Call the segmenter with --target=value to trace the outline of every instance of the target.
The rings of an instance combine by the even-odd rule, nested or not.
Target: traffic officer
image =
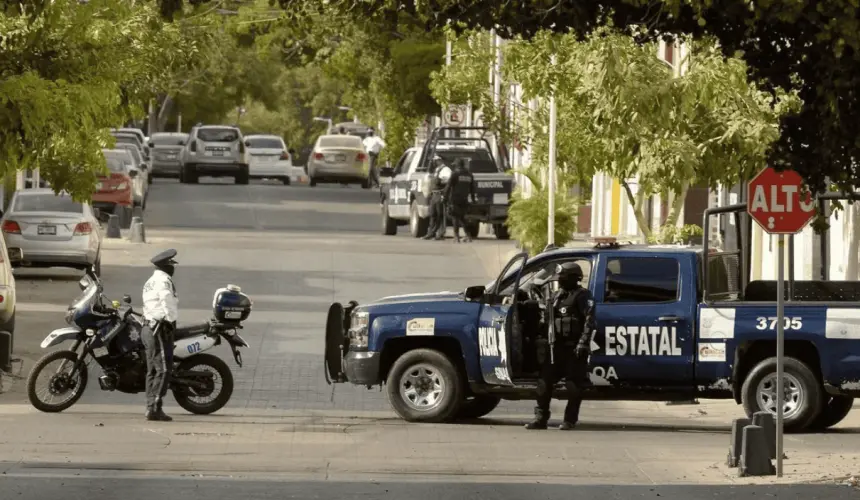
[[[157,421],[173,421],[163,410],[163,399],[167,392],[173,363],[174,332],[178,315],[178,299],[175,286],[172,278],[175,271],[177,250],[169,249],[157,255],[150,261],[156,268],[143,287],[143,314],[145,321],[141,336],[145,348],[147,365],[146,382],[146,419]]]
[[[432,239],[441,240],[445,238],[445,234],[447,227],[444,193],[452,172],[451,170],[440,156],[436,155],[433,159],[433,166],[434,170],[429,179],[431,192],[430,205],[430,220],[427,233],[423,239],[428,240]]]
[[[448,212],[452,219],[454,231],[455,242],[460,243],[460,238],[459,234],[461,226],[463,228],[465,241],[470,242],[471,238],[466,228],[465,217],[468,207],[470,201],[475,202],[474,180],[468,165],[468,159],[460,158],[456,162],[448,183],[445,188],[443,196],[447,201],[448,207]]]
[[[581,267],[575,263],[567,263],[556,267],[559,290],[550,297],[549,304],[554,314],[555,340],[541,353],[540,347],[538,359],[541,364],[541,372],[537,390],[537,405],[535,409],[535,420],[526,425],[526,429],[546,429],[550,415],[550,405],[554,386],[563,376],[568,393],[568,399],[560,429],[565,430],[573,429],[577,422],[582,401],[582,390],[588,380],[588,360],[590,353],[590,343],[595,330],[594,300],[589,290],[580,286],[583,275]],[[552,359],[547,353],[550,348],[553,354]]]

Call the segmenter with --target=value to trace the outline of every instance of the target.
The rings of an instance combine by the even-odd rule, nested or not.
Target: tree
[[[51,2],[5,5],[0,17],[0,105],[4,111],[0,116],[0,174],[7,176],[20,169],[39,168],[43,177],[58,191],[66,190],[79,199],[89,199],[98,174],[105,171],[105,162],[99,150],[114,143],[106,130],[142,113],[141,104],[157,91],[161,80],[177,53],[176,44],[181,35],[175,26],[162,25],[158,12],[151,6],[111,0],[92,0],[86,3],[68,0],[56,0]]]
[[[672,72],[655,57],[656,46],[636,44],[631,36],[603,27],[585,40],[541,31],[528,42],[517,38],[506,45],[503,69],[506,78],[522,84],[526,99],[554,94],[558,108],[557,151],[558,168],[568,178],[587,185],[595,172],[604,172],[621,181],[642,233],[653,239],[674,239],[678,234],[679,216],[689,188],[694,184],[734,184],[763,168],[767,146],[776,139],[778,114],[794,101],[790,99],[775,100],[747,83],[743,62],[736,59],[724,60],[711,43],[694,43],[691,69],[683,78],[673,78]],[[547,160],[547,112],[545,101],[524,131],[513,132],[522,137],[532,137],[533,155],[543,165]],[[653,235],[645,216],[645,200],[656,193],[671,201],[672,207],[666,224],[670,229]],[[442,71],[434,85],[438,88],[474,89],[473,74]],[[627,180],[633,177],[638,181],[636,191]],[[551,55],[557,55],[557,64],[551,64]],[[472,60],[464,57],[466,69]]]
[[[596,2],[527,0],[515,2],[498,2],[490,0],[328,0],[324,7],[334,15],[381,23],[394,13],[422,20],[429,31],[452,21],[457,28],[495,28],[506,38],[523,37],[529,40],[543,29],[563,33],[573,32],[580,38],[607,24],[622,28],[638,25],[648,28],[639,33],[644,41],[660,36],[689,34],[698,39],[713,34],[724,56],[741,56],[751,79],[770,91],[796,92],[803,105],[781,116],[778,140],[768,150],[768,163],[778,168],[790,167],[802,174],[814,190],[824,189],[828,179],[846,188],[860,188],[860,122],[856,118],[860,112],[860,97],[855,90],[860,86],[860,19],[858,7],[849,0],[835,0],[801,3],[782,0],[762,3],[734,0],[715,2],[704,0],[605,0]],[[312,0],[280,0],[283,7],[298,12]]]

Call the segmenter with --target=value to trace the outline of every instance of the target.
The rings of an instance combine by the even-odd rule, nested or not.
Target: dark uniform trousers
[[[449,208],[450,215],[452,220],[455,238],[459,239],[460,229],[462,228],[467,239],[471,238],[466,228],[465,217],[468,207],[468,202],[460,203],[452,202]]]
[[[445,205],[442,191],[433,191],[430,202],[431,213],[427,236],[430,237],[434,235],[438,238],[444,238],[447,227]]]
[[[166,323],[161,323],[154,329],[148,324],[142,328],[141,337],[145,348],[147,365],[146,380],[146,411],[157,411],[161,408],[169,386],[173,363],[173,357],[174,335],[172,326]]]
[[[369,157],[369,174],[370,180],[374,185],[379,186],[379,177],[377,165],[378,159],[378,153],[368,153]]]
[[[554,347],[554,363],[551,364],[548,354],[542,362],[538,384],[535,412],[536,419],[545,422],[550,419],[550,406],[554,385],[564,377],[568,398],[564,414],[564,421],[573,424],[577,423],[583,398],[582,391],[588,379],[588,360],[577,357],[576,352],[576,342],[558,339]]]

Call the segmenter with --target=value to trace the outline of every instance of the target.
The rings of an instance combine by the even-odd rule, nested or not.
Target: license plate
[[[174,154],[168,154],[167,156],[166,154],[166,159],[173,160],[173,159],[177,159],[178,155]]]
[[[224,152],[222,151],[213,151],[212,154],[214,156],[224,156]]]
[[[493,196],[493,204],[500,205],[507,204],[508,202],[508,194],[506,193],[494,193]]]
[[[225,318],[228,319],[237,319],[241,318],[242,313],[239,311],[229,311],[225,312]]]
[[[40,235],[56,235],[56,226],[52,225],[40,225],[37,229],[37,234]]]

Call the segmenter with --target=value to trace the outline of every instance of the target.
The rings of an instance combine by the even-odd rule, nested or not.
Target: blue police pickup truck
[[[385,384],[392,407],[405,421],[442,422],[488,415],[502,400],[533,399],[536,391],[538,371],[535,336],[542,328],[542,314],[535,306],[552,282],[557,264],[576,261],[584,271],[584,283],[595,297],[597,330],[591,341],[590,378],[586,399],[598,400],[689,401],[693,399],[734,399],[749,414],[763,410],[775,412],[777,401],[784,402],[785,430],[822,429],[837,424],[850,412],[854,396],[860,394],[860,316],[857,282],[792,282],[793,300],[785,305],[785,390],[782,399],[776,395],[776,282],[752,281],[739,288],[738,262],[731,254],[690,247],[619,246],[613,245],[580,249],[566,248],[547,251],[530,259],[525,253],[514,256],[495,281],[463,291],[392,296],[367,304],[331,304],[327,321],[325,362],[328,381],[368,386]],[[564,386],[559,384],[556,397],[565,398]]]

